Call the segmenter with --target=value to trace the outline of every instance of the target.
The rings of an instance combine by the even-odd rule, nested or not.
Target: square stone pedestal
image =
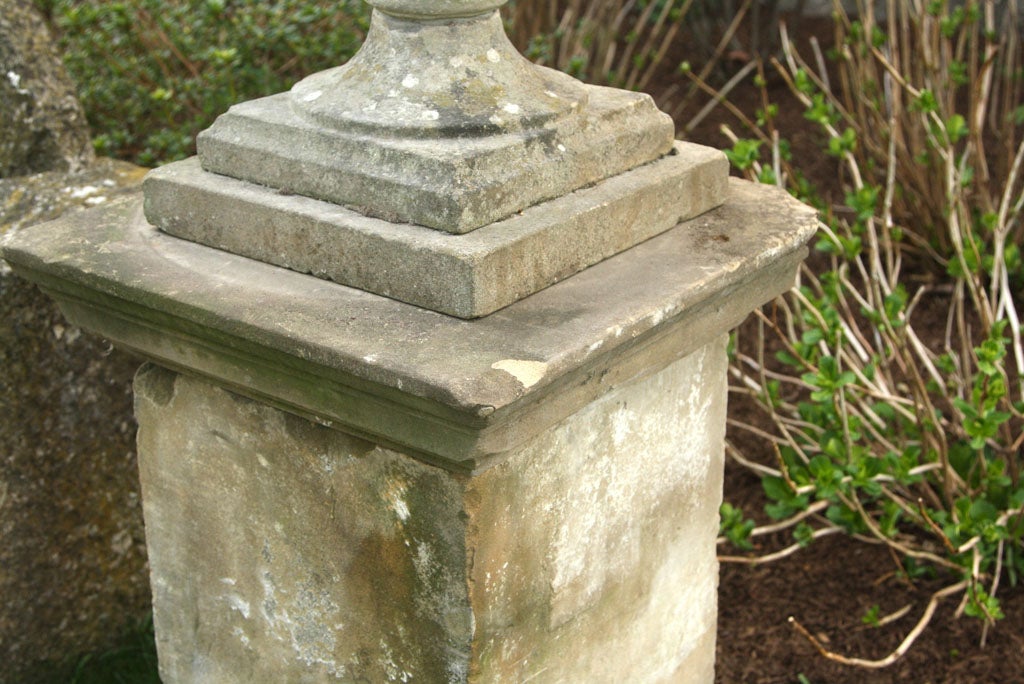
[[[162,674],[167,682],[693,682],[713,681],[717,570],[715,548],[721,490],[726,368],[724,337],[650,376],[615,389],[514,449],[500,464],[475,474],[459,474],[226,391],[208,382],[150,365],[141,369],[135,383],[142,482]]]
[[[465,321],[160,233],[145,221],[139,201],[114,203],[6,239],[2,253],[14,269],[56,298],[70,320],[152,360],[136,378],[142,481],[161,667],[165,682],[710,682],[713,678],[716,570],[715,547],[725,412],[725,334],[753,309],[789,287],[815,227],[814,213],[777,189],[733,181],[725,204],[486,317]]]

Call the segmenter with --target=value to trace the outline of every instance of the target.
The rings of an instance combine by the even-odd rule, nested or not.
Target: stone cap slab
[[[195,158],[153,170],[145,181],[145,211],[153,224],[172,235],[463,318],[484,316],[723,203],[727,193],[729,163],[719,150],[687,143],[676,143],[676,153],[565,196],[531,207],[508,219],[462,235],[453,235],[416,225],[390,223],[329,203],[297,195],[285,195],[268,188],[203,171]]]
[[[3,255],[17,271],[56,298],[70,320],[164,365],[207,376],[239,392],[376,441],[397,446],[447,468],[471,471],[489,466],[504,453],[614,387],[653,372],[702,346],[740,322],[749,311],[789,288],[817,223],[814,212],[778,189],[733,180],[726,204],[489,316],[466,321],[166,235],[145,222],[139,200],[124,201],[5,237]]]

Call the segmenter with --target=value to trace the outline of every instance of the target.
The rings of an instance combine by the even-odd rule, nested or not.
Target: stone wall
[[[111,647],[123,629],[148,615],[150,602],[135,452],[130,380],[138,362],[66,322],[52,301],[35,287],[17,277],[0,261],[0,482],[0,683],[60,682],[82,653]],[[106,159],[94,164],[89,130],[70,81],[43,20],[31,1],[0,0],[0,237],[81,208],[100,205],[119,194],[138,190],[145,169]]]
[[[0,178],[53,170],[78,170],[93,160],[90,136],[84,113],[75,96],[75,89],[52,42],[45,23],[32,2],[24,0],[0,0]]]
[[[83,653],[110,647],[125,628],[148,615],[150,601],[136,463],[130,382],[138,361],[66,322],[53,302],[35,287],[17,277],[0,262],[0,468],[0,684],[64,681],[62,674]],[[126,163],[103,160],[77,173],[56,172],[0,180],[0,235],[16,230],[32,231],[37,223],[69,211],[109,201],[113,196],[137,190],[144,170]]]

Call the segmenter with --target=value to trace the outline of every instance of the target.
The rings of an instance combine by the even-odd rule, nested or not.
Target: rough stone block
[[[674,125],[646,94],[585,85],[559,72],[533,65],[516,52],[507,37],[497,10],[475,16],[437,21],[412,21],[375,11],[365,45],[346,65],[306,77],[289,92],[235,105],[197,138],[198,155],[205,170],[357,209],[364,214],[460,234],[500,221],[521,210],[655,160],[673,149]],[[435,3],[421,3],[428,15]]]
[[[197,138],[197,146],[204,170],[335,203],[391,221],[413,223],[452,233],[464,233],[505,218],[522,209],[651,161],[672,149],[672,121],[658,117],[653,125],[642,120],[656,111],[649,97],[588,85],[593,91],[588,119],[574,131],[545,130],[532,135],[508,134],[492,138],[414,139],[373,140],[324,129],[300,118],[292,111],[288,92],[235,105]]]
[[[724,337],[656,373],[619,387],[516,448],[495,466],[469,476],[427,465],[403,453],[316,424],[192,378],[150,365],[136,379],[141,467],[162,677],[168,683],[277,681],[472,682],[712,682],[717,568],[715,556],[726,395]]]

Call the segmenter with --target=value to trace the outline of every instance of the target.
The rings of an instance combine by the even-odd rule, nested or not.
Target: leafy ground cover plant
[[[884,659],[872,660],[836,654],[795,620],[793,625],[827,658],[851,665],[878,669],[899,660],[927,626],[941,600],[955,596],[961,613],[984,621],[983,636],[1002,616],[998,593],[1007,585],[1016,588],[1024,571],[1024,456],[1024,358],[1020,314],[1024,296],[1024,268],[1019,250],[1024,234],[1024,54],[1019,46],[1022,6],[1018,0],[997,3],[911,0],[887,3],[886,19],[876,17],[874,3],[860,1],[856,20],[836,5],[836,48],[827,56],[812,39],[809,59],[801,55],[782,27],[783,58],[770,66],[787,81],[838,166],[846,193],[840,202],[824,202],[773,125],[777,110],[771,102],[746,121],[752,138],[732,137],[731,161],[750,178],[784,187],[821,208],[817,268],[804,267],[797,287],[760,314],[757,339],[739,343],[731,369],[733,391],[755,397],[774,429],[769,433],[747,423],[773,446],[770,463],[730,450],[735,459],[761,476],[772,524],[759,527],[728,503],[722,509],[722,541],[750,551],[756,538],[785,531],[792,535],[792,545],[764,556],[723,556],[724,560],[761,563],[794,553],[822,536],[840,533],[890,548],[896,572],[909,579],[928,574],[946,579],[900,645]],[[870,624],[884,624],[904,615],[867,615]]]
[[[41,4],[59,34],[66,65],[79,86],[78,93],[95,134],[94,145],[100,154],[128,159],[144,165],[175,160],[193,153],[195,135],[235,102],[285,90],[304,75],[342,63],[352,55],[362,42],[368,22],[368,6],[360,0],[324,2],[237,0],[120,0],[42,0]]]

